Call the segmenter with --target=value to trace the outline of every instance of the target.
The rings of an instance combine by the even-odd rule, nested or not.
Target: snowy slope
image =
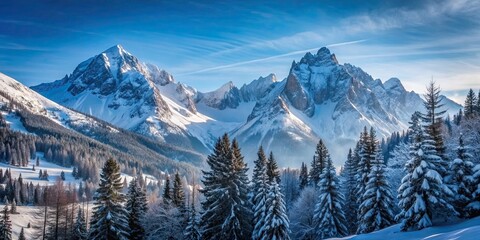
[[[470,240],[479,239],[480,233],[480,217],[479,217],[449,225],[431,227],[419,231],[405,232],[401,232],[400,229],[399,224],[372,233],[352,236],[341,238],[332,238],[335,239],[340,239],[363,240],[361,239],[376,240],[390,239],[399,240],[418,240],[422,239],[435,240],[450,240],[455,239]]]

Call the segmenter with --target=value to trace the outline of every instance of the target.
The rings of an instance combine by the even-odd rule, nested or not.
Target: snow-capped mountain
[[[249,162],[253,162],[257,148],[260,144],[277,155],[281,166],[298,166],[301,161],[309,162],[314,151],[314,147],[320,137],[324,139],[336,163],[341,163],[349,147],[353,145],[364,126],[374,126],[380,137],[388,136],[391,132],[406,129],[408,121],[413,111],[422,110],[422,99],[418,94],[405,90],[399,79],[393,78],[383,82],[379,79],[375,80],[361,69],[349,64],[340,64],[327,48],[322,48],[315,54],[308,53],[298,62],[293,61],[288,77],[279,82],[274,74],[260,78],[238,88],[231,82],[225,84],[215,91],[203,93],[174,80],[173,76],[153,65],[142,63],[135,57],[117,45],[92,58],[81,63],[72,73],[61,80],[36,86],[33,89],[60,104],[94,116],[122,128],[158,138],[163,141],[187,147],[203,152],[212,147],[215,140],[224,132],[228,132],[239,141]],[[455,113],[461,107],[445,97],[446,104]]]

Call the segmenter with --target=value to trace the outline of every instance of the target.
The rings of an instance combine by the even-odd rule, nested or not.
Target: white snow
[[[419,240],[421,239],[436,240],[469,239],[479,239],[480,233],[480,216],[472,219],[448,225],[431,227],[419,231],[403,232],[400,231],[400,224],[395,225],[372,233],[366,234],[349,236],[344,238],[332,238],[335,239],[352,239],[350,240],[374,239],[385,240],[383,239],[398,240]]]
[[[0,114],[2,114],[10,128],[12,130],[20,132],[29,134],[29,133],[21,122],[19,117],[12,113],[5,112],[1,111]]]

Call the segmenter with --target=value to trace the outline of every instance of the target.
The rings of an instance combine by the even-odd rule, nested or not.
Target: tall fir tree
[[[269,180],[267,168],[267,160],[262,146],[261,145],[257,153],[257,158],[254,162],[253,177],[252,176],[253,188],[253,201],[252,199],[253,207],[253,225],[254,227],[252,235],[252,239],[261,239],[265,237],[265,230],[264,228],[267,211],[266,203],[268,195],[269,189]]]
[[[128,213],[128,223],[130,231],[130,240],[140,240],[145,239],[146,234],[144,224],[145,215],[147,211],[147,201],[145,191],[140,185],[137,176],[131,180],[128,189],[127,198],[126,209]]]
[[[129,235],[129,229],[127,220],[128,218],[128,213],[124,207],[125,196],[122,192],[123,186],[122,179],[120,173],[120,167],[116,161],[111,158],[106,161],[106,162],[102,169],[99,186],[94,197],[95,203],[94,202],[93,214],[90,223],[90,228],[89,239],[104,239],[109,240],[124,239],[128,239]]]
[[[272,153],[271,151],[267,162],[267,171],[268,181],[271,182],[274,180],[278,183],[280,183],[280,172],[279,172],[277,163],[273,155],[273,151]]]
[[[383,156],[380,148],[375,138],[370,139],[371,143],[377,145],[376,149],[375,156],[372,160],[371,170],[368,176],[368,182],[361,198],[362,202],[358,209],[360,218],[358,229],[358,233],[367,233],[379,230],[394,224],[394,216],[392,211],[393,207],[393,198],[386,174],[386,167],[383,160]]]
[[[356,176],[357,180],[356,192],[357,196],[362,196],[368,183],[368,177],[371,171],[372,157],[374,157],[374,150],[373,145],[371,139],[375,137],[375,133],[372,127],[369,133],[367,130],[366,126],[365,126],[360,138],[359,143],[359,154],[358,152],[359,161],[357,165],[357,172]],[[357,197],[357,203],[359,206],[362,202],[361,197]],[[359,213],[357,210],[357,219],[360,219]]]
[[[316,150],[311,164],[311,168],[309,176],[310,178],[310,184],[313,186],[317,187],[321,175],[326,164],[327,159],[328,155],[328,151],[322,139],[320,139],[316,146]]]
[[[478,164],[474,167],[473,172],[473,174],[471,179],[472,191],[472,198],[469,204],[467,205],[466,210],[467,213],[469,218],[480,216],[480,164]]]
[[[88,233],[84,213],[81,208],[79,208],[77,213],[77,217],[74,225],[73,228],[72,240],[87,240],[88,238]]]
[[[438,170],[438,162],[442,159],[436,155],[435,144],[428,132],[423,130],[420,120],[420,113],[416,112],[412,116],[410,124],[411,139],[410,148],[410,157],[405,166],[406,175],[402,180],[401,186],[398,191],[399,207],[401,211],[395,218],[402,224],[400,226],[402,231],[413,230],[419,230],[431,226],[434,213],[440,208],[447,209],[454,211],[453,207],[448,203],[447,198],[454,196],[450,189],[443,183],[443,179]]]
[[[185,235],[185,240],[200,240],[201,238],[201,233],[199,228],[196,210],[195,205],[195,198],[196,188],[195,184],[192,184],[193,186],[191,204],[189,214],[189,218],[185,230],[184,237]]]
[[[165,187],[164,185],[163,200],[164,204],[170,204],[172,200],[172,192],[170,184],[170,177],[168,173],[166,174]]]
[[[20,232],[18,240],[26,240],[24,230],[24,228],[22,227]]]
[[[302,164],[299,177],[299,189],[302,190],[308,185],[308,170],[306,165],[303,161]]]
[[[2,216],[0,222],[0,239],[7,240],[11,240],[12,238],[12,227],[8,209],[8,205],[5,205],[4,209],[2,211]]]
[[[182,211],[186,210],[185,209],[185,195],[184,193],[182,181],[178,171],[175,174],[172,192],[172,203],[178,208]]]
[[[427,87],[427,91],[424,95],[424,106],[426,110],[426,114],[422,114],[422,119],[424,123],[425,132],[431,136],[429,137],[433,140],[434,148],[435,146],[436,155],[443,159],[438,162],[442,165],[438,170],[442,177],[444,177],[446,173],[446,169],[449,165],[443,160],[445,153],[445,149],[444,142],[442,134],[442,126],[443,122],[442,117],[445,114],[446,110],[442,110],[443,107],[440,87],[436,86],[435,82],[431,81]]]
[[[316,232],[319,239],[346,236],[348,233],[345,223],[346,223],[345,214],[343,210],[344,197],[339,188],[339,181],[334,167],[330,158],[331,157],[327,157],[326,165],[320,177],[319,188],[318,187],[319,194],[319,198],[314,211],[314,219]]]
[[[356,179],[356,175],[357,163],[355,162],[356,158],[355,159],[354,154],[350,148],[343,170],[345,177],[344,181],[343,190],[345,198],[345,206],[344,204],[347,229],[348,229],[351,234],[355,233],[357,228],[357,211],[358,207],[357,200],[357,194],[355,191],[357,182]]]
[[[472,118],[477,112],[477,108],[478,100],[476,95],[472,89],[471,88],[467,94],[464,106],[464,113],[466,118]]]
[[[232,148],[230,145],[228,135],[224,134],[216,143],[212,154],[207,157],[207,163],[211,169],[208,171],[202,171],[204,175],[203,183],[205,187],[200,191],[204,194],[205,198],[202,204],[204,211],[201,217],[202,230],[202,239],[250,239],[252,231],[251,222],[252,214],[247,196],[248,180],[246,173],[247,169],[235,140]]]
[[[457,212],[460,214],[460,217],[468,217],[468,211],[466,211],[466,207],[470,202],[472,198],[472,190],[474,187],[471,180],[472,178],[474,165],[470,160],[472,155],[467,152],[467,148],[465,147],[462,134],[460,135],[457,150],[457,156],[450,164],[449,169],[449,173],[445,180],[449,185],[454,194],[452,204]]]
[[[285,203],[283,194],[281,193],[279,184],[275,178],[271,176],[271,180],[269,182],[269,191],[268,196],[266,202],[266,214],[264,224],[264,234],[262,239],[277,239],[288,240],[290,239],[289,234],[289,220],[286,211]],[[274,172],[278,169],[270,169]],[[273,157],[270,158],[273,159]]]

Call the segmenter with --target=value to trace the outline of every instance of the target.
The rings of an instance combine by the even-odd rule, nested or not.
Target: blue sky
[[[461,102],[465,90],[471,88],[480,89],[480,0],[427,1],[231,1],[155,1],[151,0],[135,1],[92,1],[88,0],[42,1],[2,0],[0,4],[0,71],[28,85],[52,81],[71,73],[78,63],[91,57],[114,45],[119,44],[142,61],[155,64],[173,74],[176,80],[185,83],[203,91],[212,90],[229,81],[239,85],[274,72],[280,80],[287,76],[291,61],[300,59],[307,51],[313,51],[327,45],[341,63],[347,62],[359,66],[374,77],[385,80],[391,77],[399,77],[408,89],[422,92],[426,83],[432,78],[439,83],[446,94]]]

